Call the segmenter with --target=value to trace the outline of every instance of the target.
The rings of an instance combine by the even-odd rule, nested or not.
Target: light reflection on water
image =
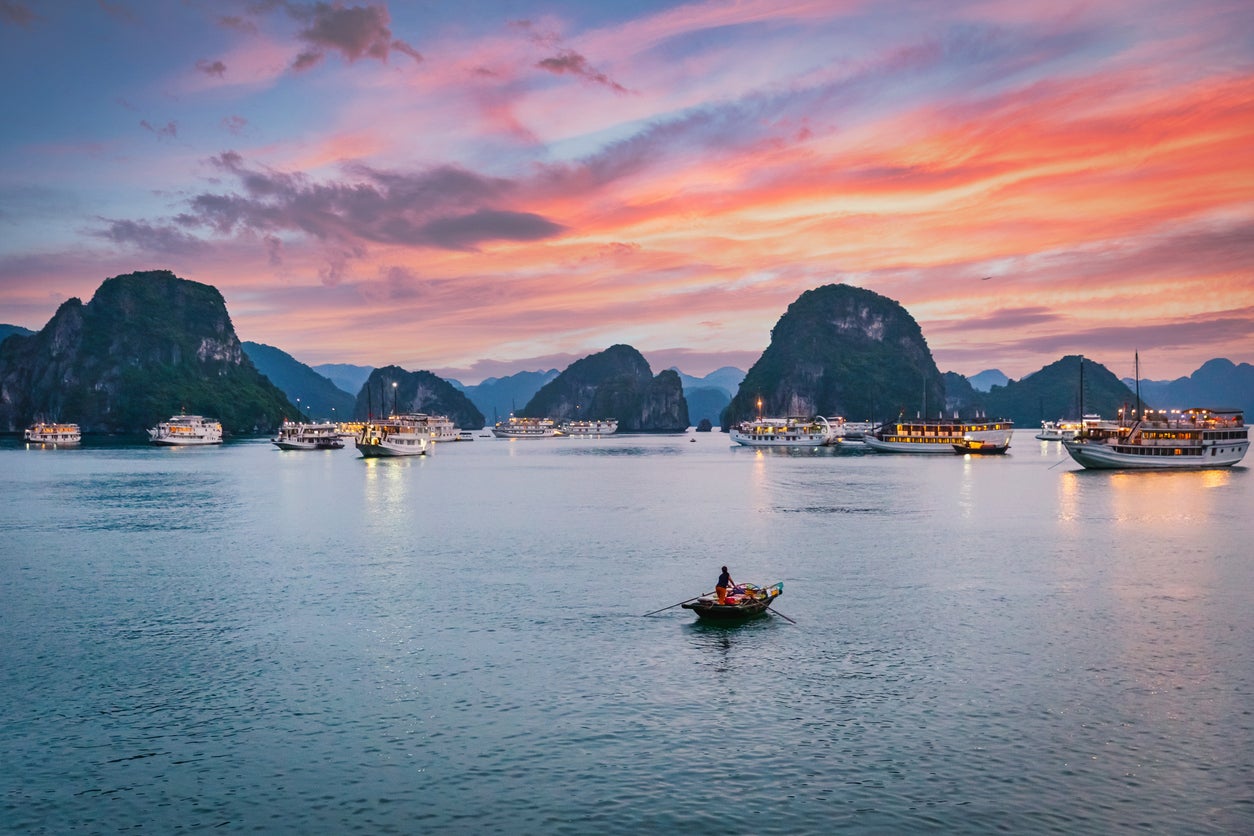
[[[1056,831],[1239,831],[1249,819],[1254,727],[1247,700],[1254,683],[1249,469],[1159,474],[1088,473],[1058,462],[1059,446],[1019,435],[1006,457],[889,456],[848,449],[794,452],[735,448],[715,433],[683,436],[444,444],[429,458],[362,461],[353,450],[287,454],[253,441],[173,454],[137,445],[54,451],[0,450],[11,485],[0,501],[0,731],[0,812],[15,831],[179,830],[605,832]],[[742,581],[786,583],[778,608],[799,624],[772,617],[733,627],[702,624],[677,606],[645,619],[640,615],[710,589],[722,562]]]

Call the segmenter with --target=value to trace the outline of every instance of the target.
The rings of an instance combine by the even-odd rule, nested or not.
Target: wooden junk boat
[[[729,590],[725,604],[719,604],[716,596],[712,594],[704,595],[694,601],[682,603],[682,607],[694,611],[700,619],[715,621],[732,621],[746,619],[764,614],[776,598],[782,593],[784,583],[780,582],[766,588],[762,588],[751,584],[739,584]]]

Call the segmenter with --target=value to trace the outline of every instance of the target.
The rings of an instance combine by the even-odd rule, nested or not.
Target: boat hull
[[[357,441],[356,446],[363,458],[384,458],[424,456],[427,452],[427,446],[424,439],[418,439],[424,443],[404,444],[389,440],[376,443]]]
[[[743,446],[754,447],[817,447],[830,445],[831,441],[826,435],[815,436],[811,435],[800,435],[787,439],[765,439],[743,434],[736,430],[731,430],[730,435],[732,441]]]
[[[721,622],[741,621],[764,615],[777,597],[782,594],[782,582],[765,589],[748,584],[738,586],[742,596],[734,603],[720,604],[714,596],[703,596],[694,601],[682,603],[681,607],[692,611],[702,620]]]
[[[345,445],[343,441],[338,439],[332,440],[313,442],[304,441],[274,440],[271,442],[281,450],[289,451],[320,450],[328,450],[343,449]]]
[[[964,454],[984,455],[1003,454],[1008,450],[1009,444],[986,444],[979,442],[964,442],[952,444],[952,447],[955,453]]]
[[[682,604],[683,608],[692,610],[701,620],[728,622],[733,621],[740,621],[764,615],[769,607],[769,602],[763,601],[756,601],[749,604],[721,605],[716,602],[712,603],[693,602]]]

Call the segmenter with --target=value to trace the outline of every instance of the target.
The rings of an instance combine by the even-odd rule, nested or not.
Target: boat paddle
[[[793,624],[797,624],[797,622],[793,619],[776,610],[768,604],[766,608],[774,614],[778,615]]]
[[[675,607],[687,603],[697,600],[703,596],[699,595],[685,600],[642,615],[645,617],[650,616]],[[703,595],[713,594],[711,593],[703,593]]]

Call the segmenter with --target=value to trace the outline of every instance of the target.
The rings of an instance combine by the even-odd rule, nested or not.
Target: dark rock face
[[[602,352],[581,359],[543,386],[519,414],[530,417],[550,417],[558,420],[617,419],[620,432],[684,432],[688,426],[688,409],[679,375],[669,368],[654,377],[646,360],[636,349],[625,345],[614,345]]]
[[[421,413],[446,416],[459,428],[478,429],[485,425],[485,418],[464,393],[445,380],[426,370],[409,372],[393,364],[372,371],[356,398],[354,417],[359,420],[395,413]]]
[[[75,298],[64,303],[44,329],[30,336],[14,336],[0,343],[0,428],[13,432],[38,419],[77,422],[85,432],[136,433],[182,410],[218,418],[228,433],[268,432],[297,411],[277,388],[259,373],[243,352],[220,293],[211,286],[178,278],[168,271],[148,271],[106,279],[86,306]]]
[[[943,408],[944,385],[918,324],[899,303],[870,291],[836,283],[805,292],[790,306],[774,327],[770,344],[748,373],[723,415],[722,428],[759,416],[842,416],[850,420],[881,420],[924,412],[935,417]]]

